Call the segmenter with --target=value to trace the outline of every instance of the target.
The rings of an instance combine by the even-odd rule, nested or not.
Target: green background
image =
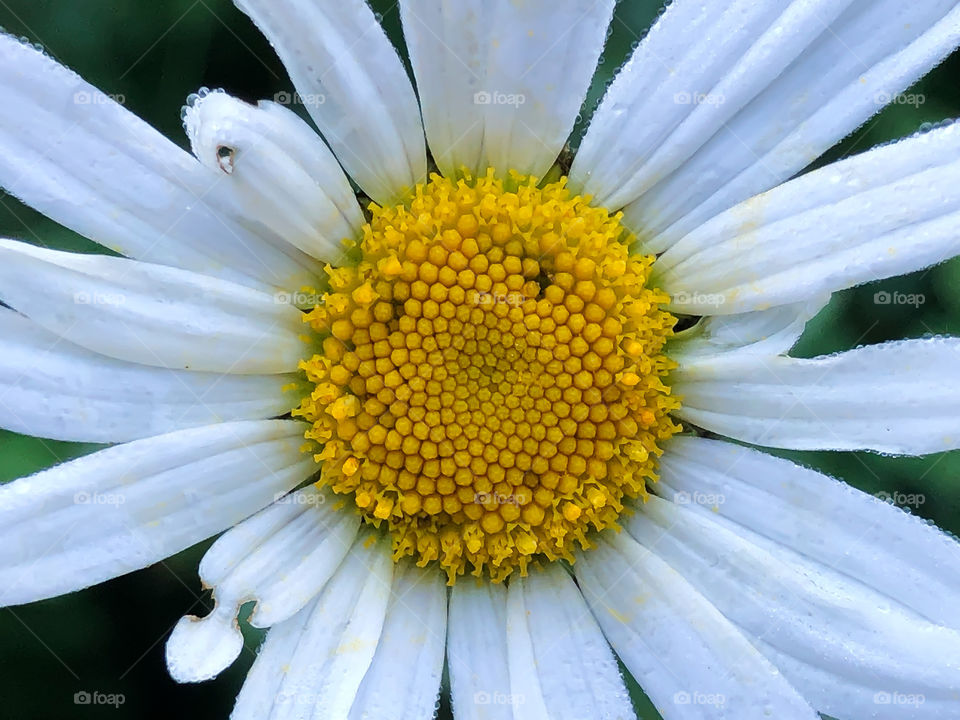
[[[203,613],[210,596],[201,592],[195,568],[208,542],[164,562],[81,593],[28,606],[0,610],[0,717],[9,720],[35,720],[101,716],[112,718],[227,717],[260,638],[252,631],[242,658],[216,681],[200,685],[178,686],[168,678],[162,657],[166,635],[183,613]],[[221,87],[245,99],[269,98],[291,86],[282,65],[251,23],[226,0],[103,0],[80,2],[65,0],[0,0],[0,28],[43,45],[48,53],[108,93],[125,95],[126,106],[185,147],[178,111],[189,93],[202,86]],[[898,338],[960,332],[960,259],[929,270],[840,293],[810,325],[794,354],[810,356]],[[866,453],[782,453],[809,463],[866,491],[923,495],[924,502],[912,510],[956,535],[960,530],[960,485],[956,481],[960,452],[914,459],[883,457]],[[918,131],[924,124],[960,116],[960,55],[955,54],[910,91],[924,94],[924,104],[890,106],[828,154],[824,162]],[[592,108],[615,71],[659,11],[659,2],[639,0],[619,3],[605,55],[586,106]],[[38,440],[0,431],[0,483],[90,451],[94,447]],[[0,192],[0,234],[58,248],[91,251],[96,247]],[[75,706],[74,692],[123,693],[126,703],[119,708]],[[874,304],[873,295],[880,290],[922,294],[925,303],[918,307]],[[396,44],[401,45],[398,14],[393,2],[374,2]],[[659,717],[637,690],[638,714],[647,720]]]

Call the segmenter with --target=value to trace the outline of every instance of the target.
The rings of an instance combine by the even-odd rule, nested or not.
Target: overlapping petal
[[[270,294],[194,272],[124,258],[54,251],[19,242],[0,239],[0,300],[54,334],[74,344],[111,358],[162,368],[224,374],[292,373],[309,347],[301,338],[304,328],[301,313],[287,302],[287,294]]]
[[[944,260],[960,252],[960,241],[955,230],[960,214],[960,122],[876,149],[806,174],[723,213],[681,239],[659,258],[654,267],[654,281],[671,295],[671,308],[678,312],[707,315],[739,313],[805,300],[861,283],[917,270]]]
[[[228,175],[221,181],[232,190],[239,211],[256,219],[271,233],[313,257],[331,263],[343,262],[345,252],[344,241],[356,239],[364,220],[353,190],[334,156],[316,133],[292,111],[274,102],[263,101],[256,107],[221,92],[199,94],[185,112],[185,125],[194,153],[203,164],[215,172]]]
[[[232,213],[235,204],[221,178],[105,94],[32,47],[0,33],[0,187],[65,226],[117,252],[146,261],[193,270],[261,288],[297,288],[312,281],[309,258],[291,247],[288,253],[257,234]]]
[[[751,645],[747,638],[675,569],[624,533],[601,540],[598,546],[578,556],[574,569],[585,597],[609,642],[666,720],[764,720],[773,717],[789,720],[816,720],[817,715],[769,661]]]
[[[312,458],[300,452],[304,425],[294,421],[267,420],[223,424],[176,432],[106,449],[0,487],[0,605],[22,604],[74,591],[153,564],[229,527],[271,503],[277,494],[289,491],[315,471]]]
[[[309,487],[277,498],[274,504],[228,531],[209,550],[201,563],[200,574],[205,587],[212,587],[216,606],[207,617],[186,616],[179,621],[168,641],[166,655],[171,675],[180,682],[196,682],[214,677],[235,660],[242,648],[242,640],[237,623],[239,608],[245,601],[257,602],[249,622],[258,627],[269,627],[290,618],[310,602],[328,582],[347,554],[359,529],[359,518],[333,509],[332,493]]]
[[[830,568],[759,536],[734,531],[707,515],[652,497],[636,515],[625,520],[625,527],[647,550],[652,548],[722,613],[745,632],[757,646],[818,709],[845,717],[904,718],[902,703],[883,703],[884,693],[924,698],[916,707],[908,707],[909,717],[946,719],[951,717],[960,688],[960,632],[930,623],[893,600]]]
[[[574,581],[565,569],[554,563],[541,570],[535,570],[526,578],[512,578],[509,586],[507,606],[507,634],[514,712],[532,720],[589,720],[628,719],[634,717],[631,702],[612,651]]]
[[[272,43],[286,67],[304,105],[347,172],[371,198],[383,205],[399,201],[405,192],[426,178],[425,144],[416,95],[402,63],[365,0],[235,0],[235,4],[252,18]]]
[[[298,403],[298,376],[294,374],[236,375],[168,369],[125,362],[94,353],[57,336],[11,310],[0,307],[0,427],[20,433],[61,440],[108,443],[143,438],[180,429],[228,421],[260,419],[281,416]]]
[[[820,473],[765,453],[723,441],[679,436],[668,442],[660,466],[660,481],[653,488],[658,494],[706,515],[731,520],[724,526],[749,538],[756,533],[846,575],[905,605],[934,623],[960,629],[955,609],[960,603],[960,543],[932,525],[894,505],[895,487],[876,498]]]
[[[820,312],[829,300],[829,295],[806,302],[777,306],[768,310],[760,310],[732,315],[720,315],[704,317],[694,326],[674,335],[668,343],[668,354],[683,367],[701,363],[712,364],[732,358],[739,358],[745,355],[769,357],[787,353],[797,342],[805,329],[807,322]]]
[[[238,697],[231,720],[274,720],[300,718],[346,718],[366,672],[373,660],[384,624],[389,602],[393,568],[388,545],[365,532],[357,540],[343,563],[317,599],[294,616],[271,629]]]
[[[594,195],[598,202],[615,209],[626,205],[627,224],[646,240],[648,249],[659,253],[715,215],[790,178],[884,106],[960,44],[960,11],[951,0],[905,4],[893,0],[746,2],[705,4],[692,1],[673,2],[648,34],[611,87],[596,114],[571,171],[574,186]]]
[[[475,176],[492,167],[503,176],[510,170],[542,177],[558,156],[574,124],[601,52],[614,6],[613,0],[538,0],[519,3],[508,0],[464,0],[460,2],[406,0],[400,4],[404,30],[418,87],[428,141],[435,161],[443,173],[449,177],[465,169]]]

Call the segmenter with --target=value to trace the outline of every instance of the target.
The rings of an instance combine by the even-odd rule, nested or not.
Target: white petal
[[[652,488],[659,494],[692,509],[731,520],[728,527],[736,532],[741,526],[851,577],[905,605],[935,623],[960,629],[956,608],[960,606],[960,543],[935,527],[881,499],[866,494],[832,478],[780,458],[734,444],[700,438],[678,436],[670,440],[660,461],[660,481]]]
[[[194,616],[185,616],[177,623],[168,640],[165,655],[169,673],[174,680],[181,683],[203,681],[214,677],[232,664],[241,654],[244,644],[243,636],[238,623],[236,609],[219,603],[210,614],[202,619]]]
[[[371,663],[380,637],[389,600],[393,566],[388,542],[382,539],[375,542],[372,533],[363,532],[337,572],[317,599],[290,619],[273,627],[239,695],[231,720],[289,720],[305,718],[346,718],[364,675]]]
[[[284,95],[283,99],[302,102],[347,172],[371,198],[384,205],[397,201],[412,187],[426,178],[426,159],[423,132],[416,95],[396,52],[364,0],[269,0],[234,0],[236,5],[253,19],[275,47],[299,93],[299,98]]]
[[[532,720],[551,720],[551,716],[547,708],[545,696],[546,690],[540,686],[540,673],[547,675],[554,669],[550,666],[543,666],[539,663],[528,619],[529,612],[525,605],[522,587],[513,588],[515,583],[511,582],[507,597],[507,620],[506,624],[507,638],[508,666],[511,690],[523,690],[518,693],[511,692],[509,703],[513,709],[515,718],[522,713],[522,717]],[[550,641],[544,639],[544,644]]]
[[[350,720],[432,720],[436,710],[444,661],[447,609],[447,593],[442,574],[433,567],[422,569],[410,563],[395,569],[390,603],[380,640],[374,659],[364,678],[349,715]]]
[[[847,678],[824,669],[816,663],[808,664],[780,651],[759,638],[750,638],[754,645],[763,652],[804,695],[815,706],[826,715],[841,718],[870,718],[874,720],[954,720],[957,716],[956,710],[960,697],[960,690],[948,691],[937,698],[923,693],[910,692],[899,678],[891,682],[868,684],[859,682],[852,682]]]
[[[718,87],[705,91],[718,92],[726,99],[719,108],[738,111],[722,125],[705,126],[706,133],[691,132],[682,165],[668,177],[659,174],[657,185],[625,209],[628,224],[652,238],[650,250],[661,251],[712,216],[782,182],[797,173],[921,77],[960,43],[960,11],[953,0],[936,0],[920,3],[902,3],[895,0],[881,0],[873,2],[833,3],[794,2],[789,10],[798,10],[805,18],[801,24],[787,23],[771,37],[776,54],[784,36],[801,28],[821,33],[782,73],[774,64],[768,86],[741,108],[738,96]],[[765,74],[764,69],[745,65],[743,76],[748,81]],[[668,154],[673,143],[664,144]]]
[[[510,650],[510,668],[515,696],[524,695],[523,704],[517,706],[524,718],[543,717],[549,720],[626,720],[634,717],[631,702],[612,651],[573,580],[563,568],[553,562],[542,571],[533,571],[528,577],[511,579],[508,592],[508,646]],[[532,712],[534,705],[542,707],[542,716]]]
[[[624,533],[607,535],[593,550],[579,554],[574,567],[582,592],[611,645],[666,720],[794,720],[817,720],[817,715],[782,676],[716,608],[656,554],[641,546]]]
[[[350,184],[333,155],[316,133],[293,112],[273,102],[264,102],[254,106],[221,92],[212,92],[199,97],[186,109],[184,121],[194,153],[204,165],[227,176],[222,180],[233,189],[238,209],[256,218],[277,235],[306,253],[325,262],[336,263],[344,259],[344,239],[356,237],[365,221]]]
[[[447,643],[447,662],[450,679],[451,702],[456,720],[513,720],[514,698],[511,694],[506,631],[507,594],[505,586],[468,577],[456,583],[451,591]]]
[[[745,355],[770,357],[788,352],[796,343],[803,332],[807,322],[820,312],[830,299],[828,295],[808,302],[778,306],[768,310],[755,311],[741,314],[704,317],[694,326],[675,335],[668,343],[668,355],[684,367],[700,363],[713,363],[731,358],[738,358]]]
[[[179,682],[199,682],[216,676],[234,661],[243,647],[235,621],[241,605],[249,601],[257,603],[249,622],[256,627],[268,627],[288,619],[314,599],[337,569],[349,550],[359,528],[359,517],[347,510],[333,510],[331,494],[309,487],[277,499],[274,505],[234,527],[217,540],[201,564],[201,577],[206,587],[212,587],[217,608],[204,618],[185,616],[176,626],[167,644],[167,660],[171,676]],[[211,653],[204,652],[203,648],[222,636],[224,644]],[[226,558],[233,560],[227,573],[220,572]],[[206,574],[208,565],[213,565],[217,574],[215,579]]]
[[[405,0],[401,4],[401,16],[422,103],[425,127],[433,156],[444,175],[452,176],[464,167],[474,175],[484,173],[490,166],[503,176],[511,169],[541,177],[550,168],[563,146],[577,117],[604,43],[614,4],[613,0],[537,0],[519,3],[508,0],[464,0],[460,2]]]
[[[756,535],[748,539],[701,514],[652,496],[637,514],[625,520],[627,531],[647,548],[651,547],[724,614],[750,636],[821,673],[837,677],[840,684],[859,691],[850,695],[856,698],[841,714],[848,717],[876,717],[884,708],[873,707],[873,694],[887,690],[925,696],[921,717],[949,717],[943,713],[960,693],[960,633],[928,622],[905,607],[846,576]],[[786,675],[822,710],[823,691],[805,675]],[[901,707],[885,711],[881,717],[901,718]]]
[[[571,182],[593,196],[598,204],[617,209],[640,197],[684,163],[694,152],[793,62],[852,1],[816,0],[787,3],[770,0],[736,0],[725,3],[703,3],[687,0],[671,3],[611,85],[588,130],[571,170]]]
[[[146,261],[198,271],[248,285],[289,289],[311,284],[314,276],[300,259],[269,244],[231,217],[229,191],[218,176],[113,100],[33,48],[0,33],[0,187],[69,228],[116,251]]]
[[[954,231],[960,216],[960,123],[956,123],[819,169],[721,214],[679,241],[659,258],[653,269],[657,284],[671,295],[671,310],[694,314],[728,314],[799,301],[861,283],[923,268],[960,253],[960,243]]]
[[[0,427],[20,433],[61,440],[92,442],[122,442],[186,428],[234,420],[262,419],[284,414],[297,404],[295,393],[283,391],[289,385],[296,385],[298,378],[296,374],[252,375],[228,375],[164,369],[129,363],[99,355],[62,339],[12,311],[0,307],[0,421]]]
[[[868,450],[896,454],[921,455],[960,447],[960,433],[956,420],[960,411],[960,381],[955,377],[960,365],[960,338],[934,338],[885,343],[812,359],[744,357],[713,364],[707,362],[677,370],[671,380],[672,391],[683,399],[679,417],[715,432],[753,444],[798,449]]]
[[[302,314],[280,297],[194,272],[117,257],[52,251],[24,243],[0,239],[0,300],[48,330],[80,346],[109,357],[164,368],[235,374],[294,372],[309,349],[300,337],[304,330]]]
[[[326,526],[309,535],[298,544],[291,543],[287,551],[291,557],[257,581],[256,595],[260,599],[249,621],[252,626],[263,628],[269,627],[293,615],[309,602],[324,586],[348,550],[359,528],[358,520],[348,510],[332,511]],[[264,548],[263,556],[269,555]]]
[[[273,720],[281,718],[296,719],[311,718],[313,700],[307,694],[301,699],[282,693],[281,688],[285,678],[292,669],[290,663],[297,651],[308,624],[319,604],[319,597],[291,618],[270,629],[237,698],[229,720]]]
[[[0,605],[17,605],[69,592],[148,566],[225,529],[269,504],[277,494],[289,490],[314,472],[316,465],[310,456],[300,452],[305,425],[294,421],[269,420],[229,423],[172,433],[106,449],[0,487]]]
[[[359,518],[347,508],[334,509],[336,500],[330,493],[310,487],[277,499],[275,504],[227,533],[217,541],[208,553],[212,558],[209,564],[206,556],[201,564],[200,573],[205,585],[211,586],[218,601],[231,603],[236,607],[249,600],[259,601],[249,622],[256,627],[268,627],[287,619],[304,607],[323,587],[337,569],[349,550],[359,529]],[[236,556],[235,564],[226,575],[207,573],[209,567],[222,567],[224,555]],[[256,541],[251,548],[247,545],[252,534]],[[273,529],[278,518],[284,524]]]

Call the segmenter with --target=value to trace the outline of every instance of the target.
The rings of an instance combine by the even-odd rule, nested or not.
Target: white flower
[[[746,443],[777,448],[857,450],[916,455],[960,448],[960,340],[942,338],[893,342],[809,360],[786,355],[833,291],[925,267],[960,253],[960,126],[954,123],[792,178],[960,44],[960,11],[953,1],[674,1],[609,87],[564,181],[553,168],[579,112],[613,12],[613,0],[401,0],[400,11],[418,91],[363,0],[236,0],[272,40],[298,90],[252,107],[217,91],[192,97],[184,117],[195,159],[49,58],[7,36],[0,38],[0,185],[46,215],[127,257],[76,255],[0,240],[0,427],[43,437],[115,445],[0,488],[0,605],[34,602],[134,571],[223,531],[199,567],[217,602],[209,617],[181,619],[166,647],[170,671],[180,682],[210,679],[232,663],[243,647],[236,617],[242,602],[257,601],[251,624],[271,629],[234,708],[233,718],[431,718],[446,658],[456,718],[631,718],[634,713],[611,646],[667,720],[694,718],[953,718],[960,701],[960,544],[901,509],[803,467],[733,443],[677,432],[671,419]],[[702,319],[675,336],[668,312]],[[364,214],[341,166],[375,204]],[[627,258],[620,222],[646,253]],[[306,108],[327,144],[285,104]],[[427,146],[442,176],[427,177]],[[518,175],[554,178],[539,189]]]

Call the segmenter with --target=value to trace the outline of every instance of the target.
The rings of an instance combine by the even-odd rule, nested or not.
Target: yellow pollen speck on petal
[[[319,484],[348,499],[367,522],[390,533],[395,560],[412,555],[420,566],[438,562],[452,582],[465,571],[500,582],[514,572],[525,573],[532,559],[573,561],[573,551],[591,546],[587,534],[616,526],[626,498],[645,498],[663,441],[680,429],[669,416],[680,405],[665,383],[672,365],[662,352],[676,320],[663,309],[667,295],[647,285],[653,258],[629,253],[631,238],[616,216],[569,191],[565,178],[539,187],[535,179],[516,175],[500,181],[491,173],[454,180],[434,175],[397,207],[370,206],[371,219],[350,252],[354,264],[326,269],[329,290],[305,317],[320,351],[300,364],[313,389],[292,414],[309,422],[308,447],[320,465]]]

